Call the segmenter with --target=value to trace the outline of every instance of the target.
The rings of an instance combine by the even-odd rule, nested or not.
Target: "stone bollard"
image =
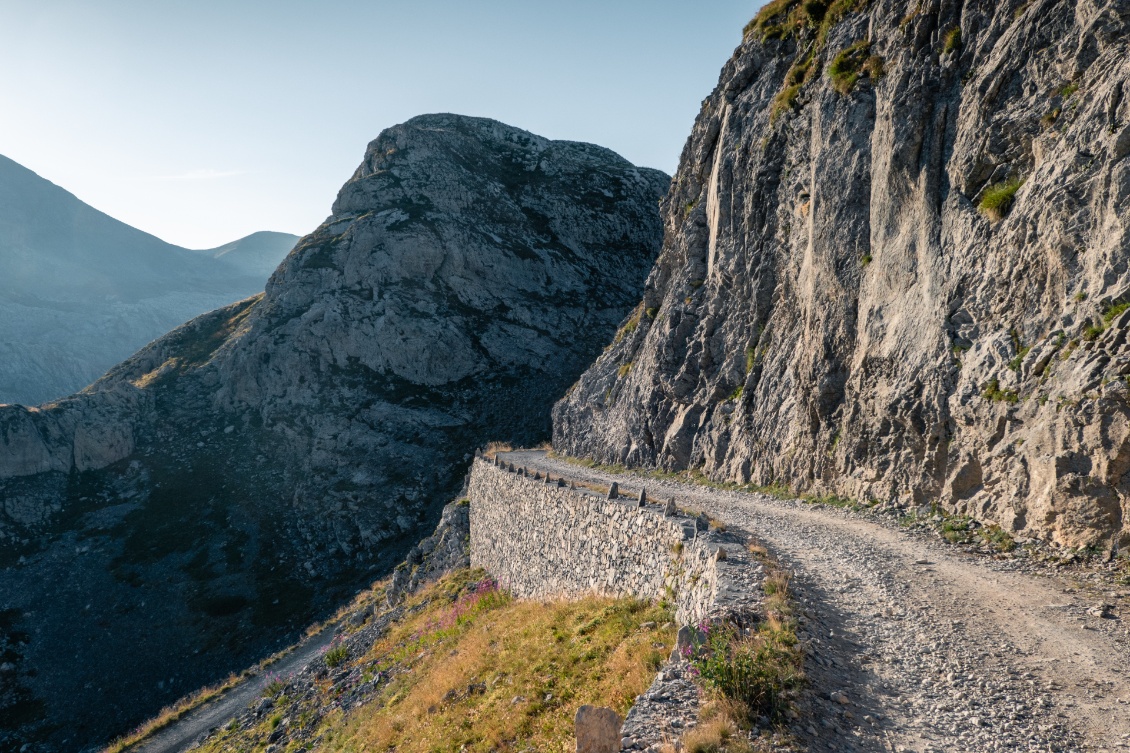
[[[579,708],[575,717],[576,753],[618,753],[621,749],[621,733],[623,721],[613,709],[584,705]]]
[[[569,486],[570,490],[576,490],[577,488],[575,482],[570,481]]]
[[[551,485],[551,479],[550,474],[547,473],[544,480],[545,485]]]
[[[515,470],[514,466],[512,463],[508,463],[507,471],[513,473]]]
[[[709,518],[705,513],[701,513],[695,520],[696,529],[700,531],[705,531],[709,529]]]
[[[675,515],[677,511],[676,508],[675,498],[671,497],[667,502],[664,509],[664,515],[669,517]]]
[[[646,492],[642,487],[639,493],[638,502],[637,506],[641,508],[647,504],[647,497]]]
[[[535,470],[534,477],[533,475],[534,480],[541,480],[541,476],[540,472],[536,471]]]
[[[607,499],[612,500],[618,499],[619,495],[618,484],[617,482],[612,482],[608,492]]]
[[[566,486],[565,480],[563,478],[559,478],[556,483],[557,487],[560,488],[565,488]]]

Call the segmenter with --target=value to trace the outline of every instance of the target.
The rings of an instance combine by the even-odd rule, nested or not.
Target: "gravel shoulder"
[[[880,516],[746,493],[610,473],[569,464],[534,450],[505,454],[508,462],[590,483],[617,482],[631,489],[646,488],[650,497],[668,497],[756,535],[793,574],[793,589],[802,609],[802,637],[808,641],[811,688],[796,732],[813,750],[935,753],[995,751],[1109,751],[1130,749],[1130,632],[1120,614],[1130,614],[1126,591],[1114,592],[1076,575],[1031,567],[1021,559],[1000,560],[967,552],[934,536],[902,529]],[[1089,613],[1100,601],[1114,606],[1104,618]]]

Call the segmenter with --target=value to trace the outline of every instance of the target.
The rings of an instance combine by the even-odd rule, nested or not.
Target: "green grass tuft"
[[[944,36],[943,49],[943,54],[948,54],[955,51],[959,51],[962,47],[962,38],[960,28],[955,26],[948,30]]]
[[[998,378],[993,377],[986,385],[983,390],[982,395],[987,399],[994,402],[1004,402],[1012,404],[1016,404],[1019,400],[1019,396],[1016,390],[1001,390]]]
[[[1007,216],[1014,202],[1015,195],[1024,182],[1020,177],[989,186],[983,194],[979,206],[980,211],[993,222],[998,222]]]
[[[833,59],[828,68],[828,74],[832,81],[834,88],[842,94],[847,95],[852,91],[860,76],[868,72],[866,69],[869,58],[870,44],[869,40],[862,40],[840,51]]]
[[[1130,301],[1116,301],[1107,307],[1103,314],[1103,321],[1105,325],[1110,325],[1115,318],[1130,308]]]
[[[348,657],[348,650],[346,646],[342,645],[331,648],[325,653],[324,658],[327,667],[331,668],[335,668],[343,663]]]

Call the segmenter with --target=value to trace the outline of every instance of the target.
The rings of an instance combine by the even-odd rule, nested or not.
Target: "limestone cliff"
[[[775,0],[753,21],[696,121],[664,208],[665,244],[641,302],[604,354],[555,409],[554,444],[563,451],[638,465],[701,468],[714,478],[775,483],[904,505],[934,501],[1016,533],[1072,545],[1130,544],[1130,405],[1128,397],[1130,302],[1130,4],[1123,0],[951,1]]]
[[[299,243],[258,296],[198,318],[143,349],[79,395],[37,409],[0,408],[0,606],[0,627],[11,637],[13,671],[0,672],[0,713],[24,726],[19,734],[0,733],[0,749],[38,733],[60,749],[75,750],[119,732],[182,693],[253,660],[358,586],[391,569],[458,488],[475,446],[495,438],[528,444],[548,438],[550,405],[592,360],[639,295],[662,238],[657,204],[669,180],[594,145],[547,140],[489,120],[434,114],[388,129],[370,144],[363,163],[341,190],[329,219]]]

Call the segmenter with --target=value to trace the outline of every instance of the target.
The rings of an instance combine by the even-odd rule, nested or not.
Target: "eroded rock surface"
[[[1130,544],[1130,405],[1127,401],[1130,229],[1130,6],[1123,0],[1038,0],[1022,3],[875,0],[870,3],[775,3],[751,26],[697,120],[664,208],[666,241],[641,302],[605,353],[556,408],[554,445],[571,454],[642,466],[699,467],[711,476],[902,504],[935,501],[1024,536],[1075,546]]]
[[[657,204],[669,180],[597,146],[548,140],[493,121],[434,114],[388,129],[369,145],[364,162],[339,193],[332,215],[299,245],[269,281],[265,294],[200,317],[142,350],[80,394],[38,410],[0,407],[0,628],[15,637],[0,695],[0,751],[37,737],[50,741],[38,750],[76,750],[121,731],[185,692],[247,665],[397,561],[458,489],[474,447],[489,440],[535,443],[548,437],[550,405],[591,361],[636,299],[661,243]]]

